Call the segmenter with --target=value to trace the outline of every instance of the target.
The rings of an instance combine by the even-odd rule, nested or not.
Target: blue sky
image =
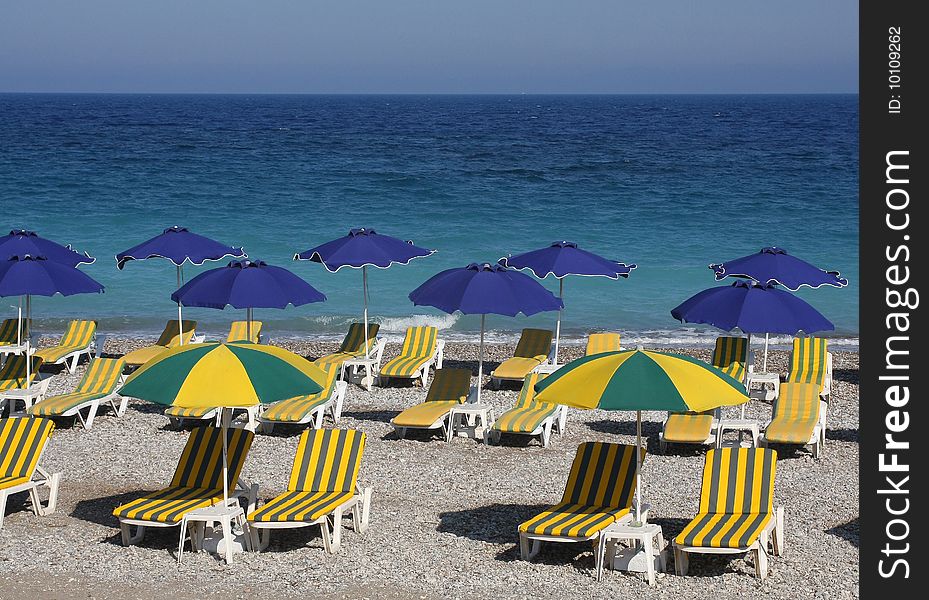
[[[465,0],[441,0],[154,0],[4,0],[0,25],[0,91],[315,93],[752,93],[858,92],[858,2],[853,0]]]

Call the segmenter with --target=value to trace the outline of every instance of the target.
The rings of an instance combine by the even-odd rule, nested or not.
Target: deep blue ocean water
[[[824,268],[839,270],[852,281],[846,289],[803,290],[799,293],[835,323],[837,338],[856,338],[858,324],[858,95],[790,96],[356,96],[0,95],[0,228],[27,228],[90,253],[99,261],[83,268],[107,287],[106,294],[35,300],[33,310],[41,328],[52,332],[73,316],[96,317],[107,332],[155,332],[177,311],[168,296],[175,288],[174,268],[165,261],[136,262],[117,272],[113,255],[177,223],[230,244],[243,245],[251,257],[290,268],[328,295],[328,302],[280,311],[256,311],[273,335],[341,335],[347,321],[361,314],[361,272],[328,273],[318,264],[290,261],[293,254],[363,225],[440,250],[433,256],[370,274],[371,313],[395,334],[412,322],[434,322],[445,328],[444,337],[471,335],[479,321],[412,306],[406,294],[437,270],[501,257],[566,239],[611,258],[640,265],[628,280],[567,279],[565,332],[576,337],[592,329],[616,329],[628,340],[670,344],[706,342],[716,331],[680,325],[668,311],[691,294],[716,284],[708,265],[776,244]],[[490,318],[495,336],[507,336],[527,325],[553,325],[554,314],[527,318]],[[207,332],[220,333],[241,311],[187,310]],[[2,314],[12,314],[16,298],[3,298]],[[544,283],[557,291],[556,279]]]

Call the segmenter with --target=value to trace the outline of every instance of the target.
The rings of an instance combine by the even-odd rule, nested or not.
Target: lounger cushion
[[[96,321],[76,320],[70,322],[68,328],[57,345],[37,351],[36,355],[41,357],[46,364],[54,364],[75,352],[79,352],[87,349],[93,341],[96,330]]]
[[[252,320],[250,327],[247,321],[234,321],[230,326],[230,330],[227,336],[227,342],[248,341],[258,344],[263,324],[262,322]],[[249,330],[252,335],[249,337]]]
[[[12,389],[16,389],[29,388],[34,381],[43,362],[40,356],[33,355],[31,359],[29,378],[28,383],[26,380],[26,361],[25,356],[20,354],[9,357],[0,368],[0,392]]]
[[[428,362],[432,359],[436,351],[437,341],[437,328],[429,326],[411,327],[407,329],[402,349],[399,355],[385,364],[380,371],[380,375],[386,377],[411,378]]]
[[[461,404],[457,401],[449,400],[447,401],[429,401],[418,404],[403,411],[392,420],[393,425],[401,427],[426,428],[429,427],[448,414],[452,407]]]
[[[155,345],[141,348],[130,352],[123,357],[123,358],[127,365],[134,366],[140,366],[144,364],[166,350],[166,347]]]
[[[557,409],[557,405],[544,403],[537,403],[530,406],[514,408],[506,411],[494,422],[493,429],[506,433],[518,433],[527,434],[531,433],[541,426],[545,420],[553,415]]]
[[[122,359],[102,358],[93,358],[89,364],[85,373],[74,392],[45,398],[31,407],[28,413],[34,416],[60,416],[69,411],[84,404],[106,397],[114,392],[119,382],[125,364]]]
[[[262,420],[289,423],[298,423],[306,419],[314,409],[328,402],[333,396],[336,380],[340,367],[334,364],[329,364],[323,368],[326,375],[326,382],[321,391],[315,394],[298,396],[275,403],[268,407],[262,414]]]
[[[0,346],[9,345],[16,345],[17,341],[21,342],[27,337],[30,323],[27,319],[22,319],[22,329],[20,330],[19,320],[14,318],[3,319],[3,321],[0,325]]]
[[[684,414],[670,414],[664,426],[663,437],[665,441],[680,443],[703,443],[709,438],[713,423],[713,418],[712,414],[696,413],[688,413]]]
[[[0,490],[9,488],[20,485],[29,481],[31,477],[22,476],[14,477],[0,477]]]
[[[181,419],[202,419],[215,412],[218,408],[214,407],[205,407],[189,408],[174,406],[170,406],[165,410],[164,414],[169,417]]]
[[[32,418],[9,418],[0,420],[0,489],[8,488],[25,482],[31,479],[43,450],[54,429],[54,423],[48,419]]]
[[[46,364],[54,364],[75,352],[86,350],[87,346],[56,346],[51,347],[40,350],[35,353],[37,356],[41,357]]]
[[[33,416],[43,416],[47,417],[60,416],[64,413],[74,408],[95,400],[106,397],[109,394],[73,392],[73,393],[65,394],[49,397],[37,403],[30,408],[29,414]]]
[[[169,524],[178,524],[187,512],[204,507],[211,506],[222,501],[223,497],[223,489],[176,487],[169,487],[164,489],[146,494],[142,497],[120,506],[113,513],[115,517]]]
[[[676,539],[677,544],[685,546],[740,549],[749,547],[758,537],[773,515],[762,513],[745,513],[731,514],[709,513],[699,513],[684,529]]]
[[[793,383],[781,383],[780,392],[775,403],[772,420],[765,430],[764,437],[768,442],[791,444],[807,444],[811,439],[819,419],[820,400],[819,395],[821,387],[817,384]]]
[[[248,520],[255,522],[312,522],[330,513],[338,506],[352,499],[354,495],[351,491],[289,491],[276,497],[257,510],[248,515]]]
[[[535,368],[541,364],[546,360],[547,355],[539,355],[531,358],[513,357],[506,360],[498,366],[493,373],[493,377],[498,379],[517,380],[522,380]]]
[[[605,352],[619,351],[621,344],[621,337],[619,333],[594,333],[589,335],[586,347],[585,355],[588,356]]]
[[[629,508],[607,508],[562,502],[542,512],[535,517],[519,525],[519,532],[537,535],[545,535],[586,538],[591,537],[629,512]]]
[[[365,352],[360,350],[356,352],[343,352],[341,351],[327,355],[325,355],[315,360],[314,363],[317,367],[324,368],[329,365],[336,365],[340,368],[345,361],[357,358],[364,356]]]
[[[828,340],[824,338],[804,337],[805,338],[794,338],[791,359],[790,370],[787,377],[787,382],[806,383],[817,383],[821,389],[825,381],[828,350]]]
[[[715,367],[739,381],[743,381],[745,375],[748,356],[748,339],[743,337],[722,336],[717,338],[711,364]]]

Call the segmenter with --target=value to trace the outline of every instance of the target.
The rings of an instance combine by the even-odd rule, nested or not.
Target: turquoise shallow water
[[[800,294],[832,320],[843,343],[854,345],[858,330],[858,96],[186,96],[164,95],[0,95],[0,224],[6,229],[23,227],[90,252],[99,261],[84,268],[108,288],[104,295],[36,300],[33,308],[42,328],[55,331],[69,316],[95,316],[107,332],[153,332],[176,312],[169,298],[175,282],[174,267],[163,261],[136,262],[117,272],[112,256],[171,225],[180,224],[230,244],[243,245],[251,257],[291,268],[329,296],[329,302],[257,314],[275,334],[337,336],[361,308],[361,274],[350,270],[331,274],[315,263],[291,263],[291,255],[363,225],[440,250],[432,256],[370,275],[373,314],[392,333],[414,322],[434,322],[445,328],[445,337],[471,336],[479,322],[412,306],[406,294],[438,270],[532,249],[563,238],[615,259],[640,265],[628,280],[570,279],[566,282],[565,332],[577,338],[590,329],[609,328],[646,343],[705,343],[715,331],[679,325],[668,312],[685,297],[716,283],[707,265],[775,245],[850,278],[848,289],[801,290]],[[509,338],[524,325],[553,325],[554,315],[529,318],[490,318],[493,336]],[[217,333],[240,312],[191,309],[186,313]],[[5,298],[2,311],[9,313],[16,299]]]

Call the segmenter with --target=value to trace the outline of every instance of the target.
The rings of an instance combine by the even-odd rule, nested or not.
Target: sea
[[[291,269],[327,295],[328,301],[284,310],[255,310],[270,337],[338,339],[362,311],[362,274],[349,268],[330,274],[320,264],[292,261],[294,254],[363,226],[437,250],[433,255],[387,269],[369,269],[370,313],[388,337],[400,338],[408,325],[435,324],[445,339],[476,339],[480,318],[413,306],[406,295],[435,272],[473,262],[488,262],[565,239],[611,259],[638,265],[628,280],[570,277],[564,283],[563,333],[567,343],[578,342],[591,330],[621,331],[625,344],[665,347],[710,345],[719,330],[674,321],[669,311],[693,293],[718,284],[707,266],[776,245],[827,270],[839,270],[851,283],[845,288],[804,289],[797,293],[835,323],[832,346],[858,349],[858,95],[166,95],[0,94],[0,228],[30,230],[95,256],[96,263],[80,267],[106,287],[104,294],[33,299],[33,314],[39,331],[60,332],[69,318],[96,318],[100,331],[115,335],[156,334],[177,311],[169,296],[177,288],[175,267],[161,258],[134,262],[117,271],[114,255],[176,224],[231,245],[243,246],[250,257]],[[523,327],[554,327],[555,313],[526,317],[488,317],[488,340],[511,341]],[[245,311],[186,308],[205,333],[218,336]],[[0,316],[15,316],[19,298],[0,298]],[[223,263],[184,267],[185,278]],[[551,277],[541,282],[557,294],[558,281]]]

